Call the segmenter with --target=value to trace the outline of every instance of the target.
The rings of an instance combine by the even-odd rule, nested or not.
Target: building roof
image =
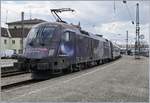
[[[22,29],[20,28],[16,28],[18,29],[9,29],[10,35],[11,33],[12,38],[22,38]],[[30,30],[31,29],[25,28],[24,27],[24,32],[23,37],[26,37]]]
[[[4,37],[9,37],[9,35],[7,31],[7,28],[1,27],[1,36]]]
[[[30,19],[28,20],[24,20],[23,23],[26,24],[36,24],[44,22],[47,22],[45,20],[37,19]],[[22,24],[22,21],[14,21],[16,22],[11,22],[5,24],[11,25],[18,24]]]
[[[10,32],[12,38],[22,38],[22,28],[9,28],[9,32]],[[28,20],[24,20],[23,23],[26,24],[32,24],[33,25],[38,24],[43,22],[47,22],[45,20],[37,19],[30,19]],[[12,25],[17,25],[15,24],[20,25],[22,24],[22,21],[17,21],[8,23],[5,24]],[[29,28],[24,28],[24,32],[23,37],[26,37],[28,33],[30,30]]]

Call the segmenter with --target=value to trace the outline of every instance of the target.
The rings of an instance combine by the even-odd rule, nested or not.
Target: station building
[[[3,50],[7,50],[11,48],[10,42],[11,36],[9,32],[8,28],[1,27],[1,36],[0,41],[1,49],[0,50],[5,51]]]
[[[28,33],[32,27],[33,26],[39,23],[46,22],[45,20],[37,19],[28,19],[30,20],[25,20],[23,21],[24,27],[24,33],[22,36],[22,21],[18,21],[6,23],[8,26],[8,28],[3,28],[2,26],[1,31],[1,51],[9,50],[13,50],[15,52],[13,53],[21,54],[22,52],[22,37],[23,39],[23,46],[25,43],[25,38],[26,38]]]

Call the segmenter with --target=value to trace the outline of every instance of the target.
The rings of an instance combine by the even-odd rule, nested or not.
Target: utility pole
[[[135,59],[140,59],[140,42],[139,37],[140,33],[139,20],[139,4],[137,2],[136,7],[136,35],[135,48]]]
[[[32,19],[31,8],[29,8],[30,20]]]
[[[21,41],[21,53],[23,53],[23,44],[24,32],[24,12],[21,12],[21,16],[22,24],[22,29],[21,38],[22,36]]]
[[[6,10],[6,24],[7,22],[8,10]]]
[[[128,56],[128,31],[126,31],[126,53]]]

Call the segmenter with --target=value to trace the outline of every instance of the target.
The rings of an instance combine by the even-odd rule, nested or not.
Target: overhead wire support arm
[[[57,13],[62,13],[62,12],[71,11],[71,12],[74,12],[76,10],[70,9],[70,8],[61,8],[61,9],[50,9],[52,14],[53,14],[54,17],[55,17],[56,21],[58,21],[58,22],[64,22]],[[57,16],[55,17],[55,16]],[[57,18],[56,18],[57,17]]]
[[[53,15],[55,16],[56,15],[55,19],[57,20],[57,18],[58,18],[59,21],[63,21],[56,12],[52,12]],[[53,14],[53,13],[55,13]],[[56,17],[58,17],[56,18]],[[54,14],[55,14],[55,15]]]
[[[134,21],[130,11],[128,5],[127,4],[127,0],[123,0],[123,3],[126,5],[127,11],[131,20],[133,21],[131,21],[133,25],[134,23]]]

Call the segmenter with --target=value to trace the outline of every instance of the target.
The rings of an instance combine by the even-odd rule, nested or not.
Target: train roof
[[[42,22],[44,23],[40,23],[34,26],[36,27],[45,25],[50,26],[57,26],[55,27],[60,26],[63,27],[61,28],[72,30],[76,32],[79,32],[78,28],[72,25],[66,23],[60,22]]]
[[[42,22],[44,23],[40,23],[34,26],[35,27],[46,25],[51,26],[57,26],[55,27],[60,26],[66,30],[68,30],[73,31],[86,37],[92,38],[98,40],[105,42],[106,42],[110,41],[102,37],[95,35],[94,34],[83,30],[75,25],[65,23],[61,22]]]

